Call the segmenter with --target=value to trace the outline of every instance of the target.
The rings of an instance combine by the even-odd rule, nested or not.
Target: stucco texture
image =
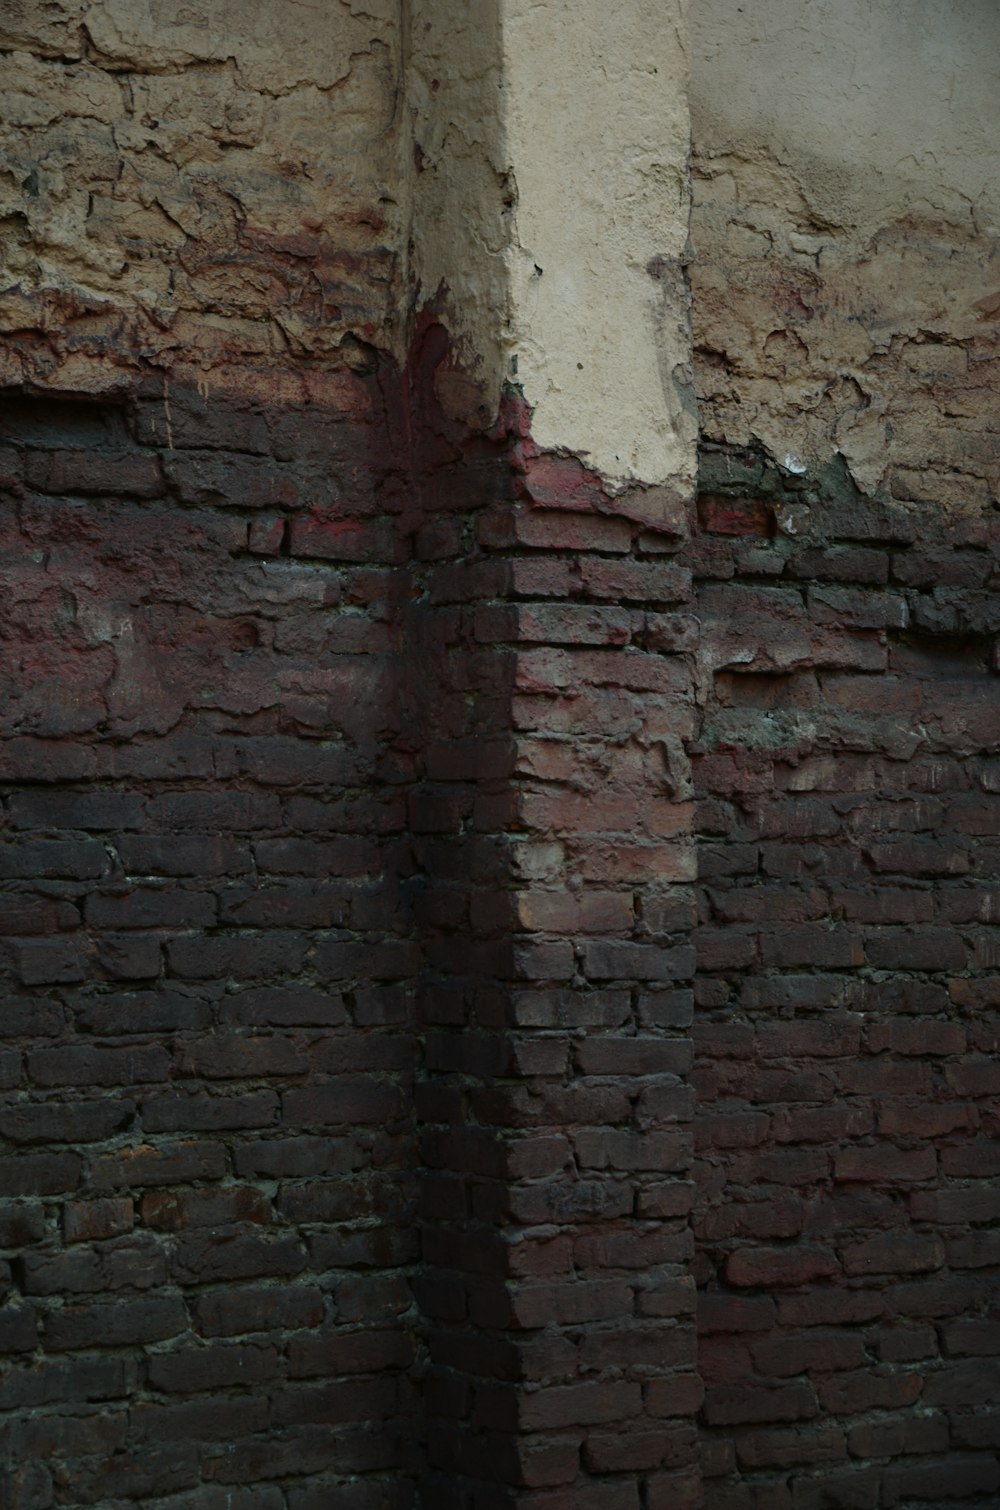
[[[168,367],[179,354],[206,370],[221,359],[274,367],[302,357],[343,357],[357,365],[357,342],[392,347],[400,325],[398,278],[401,215],[399,186],[400,30],[395,3],[360,6],[305,0],[275,8],[264,3],[197,4],[21,0],[0,17],[0,83],[6,103],[1,135],[0,211],[8,234],[0,328],[9,339],[1,379],[81,389],[110,385],[115,370],[143,361]]]
[[[692,9],[692,123],[694,147],[693,286],[697,370],[703,432],[712,441],[760,445],[795,472],[823,468],[840,452],[861,489],[975,513],[996,499],[1000,460],[996,414],[1000,193],[995,157],[1000,14],[988,0],[964,0],[943,9],[924,0],[902,7],[869,0],[766,0],[753,5],[707,0]]]

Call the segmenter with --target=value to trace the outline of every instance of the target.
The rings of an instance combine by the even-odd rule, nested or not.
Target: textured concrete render
[[[706,0],[690,8],[695,346],[700,425],[707,438],[732,444],[761,444],[778,460],[819,469],[842,456],[859,488],[972,516],[995,501],[1000,473],[1000,437],[997,429],[1000,187],[995,152],[1000,76],[1000,11],[980,0],[964,0],[946,9],[918,0],[904,9],[882,0],[768,0],[752,5]]]
[[[899,274],[870,284],[872,252],[844,229],[834,292],[821,254],[809,284],[752,278],[696,68],[696,172],[712,180],[688,248],[683,8],[487,5],[308,3],[283,8],[25,0],[0,17],[7,95],[0,476],[0,932],[0,1505],[24,1510],[994,1510],[1000,1492],[997,1123],[1000,549],[989,411],[994,325],[981,226],[953,238],[949,286],[979,301],[973,324],[930,312],[928,232],[870,231]],[[830,402],[800,392],[794,361],[758,374],[795,331]],[[796,219],[791,177],[753,176],[754,201]],[[882,321],[893,329],[859,378],[843,352]],[[957,125],[948,160],[974,173],[980,136]],[[774,232],[774,265],[828,225]],[[733,84],[725,100],[749,143],[748,94]],[[702,432],[695,485],[691,316]],[[865,389],[848,426],[839,405],[851,380]],[[950,41],[964,46],[975,6],[961,6]],[[841,35],[824,3],[816,36]],[[859,450],[869,410],[882,439]]]

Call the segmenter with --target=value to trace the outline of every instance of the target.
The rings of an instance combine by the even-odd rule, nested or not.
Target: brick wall
[[[424,1267],[417,1284],[427,1326],[426,1410],[429,1475],[422,1503],[448,1510],[514,1505],[540,1510],[681,1510],[698,1502],[694,1416],[699,1403],[690,1276],[690,1068],[692,877],[687,773],[679,736],[691,718],[690,677],[672,650],[684,640],[690,580],[673,562],[681,526],[655,531],[603,512],[599,489],[573,464],[539,458],[513,401],[493,445],[465,455],[456,487],[432,489],[434,520],[417,539],[421,592],[423,693],[432,740],[414,814],[416,855],[428,883],[422,904],[428,960],[421,997],[425,1055],[418,1105],[424,1130]]]
[[[752,455],[709,449],[704,458],[699,537],[689,559],[698,584],[700,733],[694,764],[700,865],[694,1076],[698,1097],[695,1213],[706,1502],[713,1510],[995,1504],[1000,1485],[997,1356],[998,1198],[996,906],[1000,823],[997,670],[997,527],[859,498],[834,469],[817,485],[778,476]]]
[[[377,360],[308,381],[286,402],[284,383],[134,384],[119,403],[23,395],[6,406],[0,892],[5,939],[0,1174],[5,1501],[15,1510],[138,1504],[153,1510],[500,1510],[618,1510],[987,1505],[996,1499],[995,1124],[996,631],[992,537],[985,527],[857,499],[838,474],[790,486],[751,456],[708,450],[699,513],[610,498],[574,461],[538,455],[516,397],[490,435],[457,431],[437,403],[454,374],[444,334],[430,324],[403,374]]]
[[[295,405],[246,400],[223,386],[140,390],[117,406],[27,397],[4,406],[3,637],[0,761],[5,826],[0,856],[4,980],[0,1188],[4,1347],[11,1355],[0,1389],[7,1507],[143,1504],[255,1510],[404,1504],[414,1439],[412,1266],[416,1260],[411,1034],[407,990],[418,962],[409,898],[406,796],[412,753],[401,731],[404,681],[397,628],[399,463],[375,375],[315,378]]]

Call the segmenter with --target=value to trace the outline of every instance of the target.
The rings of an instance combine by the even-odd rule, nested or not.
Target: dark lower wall
[[[414,1040],[409,1003],[418,956],[409,901],[406,786],[412,775],[399,631],[399,458],[375,377],[315,378],[289,404],[244,398],[235,372],[204,389],[157,382],[117,406],[22,395],[4,403],[0,768],[5,826],[0,851],[3,958],[0,1248],[5,1295],[0,1340],[10,1359],[0,1387],[6,1507],[166,1503],[178,1509],[308,1510],[335,1505],[394,1507],[409,1503],[415,1444],[414,1305],[408,1279],[415,1263]]]
[[[1000,797],[996,527],[859,499],[837,474],[792,491],[753,457],[707,452],[699,538],[690,560],[698,581],[702,721],[695,764],[700,865],[695,1080],[698,1095],[695,1227],[699,1286],[699,1370],[707,1386],[702,1427],[706,1503],[713,1510],[857,1510],[877,1506],[995,1505],[1000,1485],[998,1234],[998,893]]]
[[[145,1505],[150,1510],[792,1510],[988,1505],[996,1500],[995,989],[997,702],[991,531],[857,498],[836,474],[791,488],[753,458],[713,451],[694,529],[661,498],[610,501],[574,462],[537,455],[517,400],[491,435],[456,433],[434,398],[453,377],[444,336],[430,326],[403,375],[367,356],[356,373],[205,385],[136,381],[119,404],[23,395],[4,409],[0,904],[4,946],[0,1191],[3,1493],[12,1510]]]
[[[424,692],[435,708],[415,846],[428,882],[422,1011],[425,1069],[418,1095],[423,1131],[424,1268],[417,1287],[427,1322],[427,1477],[422,1503],[437,1510],[692,1510],[699,1502],[694,1416],[702,1395],[695,1364],[690,1225],[692,948],[690,804],[680,739],[692,716],[689,674],[676,649],[683,639],[691,579],[672,562],[683,531],[649,529],[585,501],[577,464],[541,464],[524,436],[504,457],[503,485],[476,521],[462,519],[462,489],[451,500],[451,527],[468,532],[465,562],[429,564],[422,620],[436,652]],[[526,416],[514,404],[505,421],[515,428]]]
[[[14,1510],[142,1504],[162,1510],[398,1510],[418,1501],[439,1509],[633,1510],[697,1504],[693,1292],[690,1276],[690,806],[681,735],[691,727],[690,678],[682,657],[690,579],[671,562],[684,533],[602,513],[608,501],[550,466],[533,497],[526,415],[514,403],[493,436],[459,434],[442,419],[435,395],[451,378],[447,344],[431,326],[404,374],[372,359],[359,374],[214,374],[210,384],[134,380],[119,404],[22,393],[4,408],[6,614],[0,740],[6,831],[0,850],[5,973],[0,1238],[8,1300],[0,1321],[12,1363],[0,1387],[4,1504]]]

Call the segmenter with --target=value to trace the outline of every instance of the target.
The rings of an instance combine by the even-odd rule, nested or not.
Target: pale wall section
[[[487,425],[496,417],[506,366],[507,335],[511,317],[508,258],[514,190],[505,136],[500,0],[481,0],[473,7],[464,0],[411,0],[404,6],[408,125],[412,142],[412,162],[409,166],[412,201],[408,262],[414,312],[430,310],[445,323],[452,337],[455,361],[450,390],[440,398],[457,419]]]
[[[902,6],[881,0],[761,0],[701,0],[692,9],[692,113],[695,177],[693,289],[702,426],[709,439],[762,442],[779,461],[791,454],[812,469],[841,451],[862,488],[974,510],[995,496],[998,474],[997,343],[1000,278],[1000,184],[996,146],[1000,124],[1000,12],[992,0],[961,0],[946,6],[920,0]]]
[[[138,357],[164,365],[179,357],[207,367],[224,360],[271,366],[311,356],[365,361],[356,343],[390,348],[402,338],[401,252],[408,214],[402,141],[401,38],[398,0],[300,0],[282,5],[256,0],[19,0],[0,15],[0,86],[5,102],[0,141],[5,166],[0,183],[0,211],[6,227],[0,330],[24,342],[24,355],[11,351],[3,375],[8,383],[26,376],[71,386],[97,385],[101,369],[129,368]]]
[[[519,386],[532,410],[533,436],[541,447],[579,456],[616,493],[632,483],[664,484],[686,492],[692,481],[695,432],[688,297],[684,264],[689,209],[686,33],[683,0],[633,0],[611,7],[594,0],[492,0],[472,9],[460,0],[414,0],[410,8],[409,95],[416,163],[411,272],[418,306],[440,310],[453,336],[458,357],[475,381],[463,404],[465,417],[494,415],[505,380]]]
[[[533,431],[540,445],[577,453],[616,491],[631,482],[685,484],[690,476],[695,432],[692,397],[684,258],[689,208],[688,183],[687,55],[683,3],[646,0],[608,6],[601,0],[559,0],[542,6],[529,0],[504,0],[504,45],[508,144],[518,194],[510,272],[514,310],[511,355],[516,361],[516,377],[534,411]]]

